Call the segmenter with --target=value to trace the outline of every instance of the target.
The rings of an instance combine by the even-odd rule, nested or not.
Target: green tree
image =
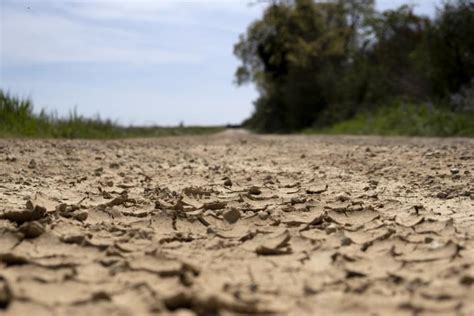
[[[456,0],[447,2],[444,5],[438,12],[433,26],[428,34],[426,51],[429,53],[429,63],[426,69],[433,85],[433,92],[436,96],[441,97],[457,92],[464,86],[468,86],[474,77],[474,3],[469,0]]]
[[[425,56],[425,52],[422,45],[426,33],[430,26],[430,20],[426,17],[415,15],[411,6],[404,5],[397,9],[376,14],[370,22],[371,29],[373,33],[373,43],[365,53],[365,58],[370,62],[368,90],[365,103],[375,103],[395,97],[407,97],[417,100],[423,100],[429,98],[429,84],[428,79],[420,69],[420,65]]]
[[[358,43],[359,27],[361,23],[360,12],[372,7],[373,2],[368,0],[315,2],[311,0],[297,0],[293,1],[273,1],[266,9],[261,19],[253,23],[235,46],[235,54],[242,62],[236,73],[237,84],[255,83],[261,96],[255,103],[255,113],[248,123],[257,129],[273,132],[294,130],[310,126],[319,114],[329,106],[337,92],[337,87],[339,79],[349,65],[351,52]]]

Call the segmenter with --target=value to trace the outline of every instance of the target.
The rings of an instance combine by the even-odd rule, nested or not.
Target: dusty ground
[[[474,315],[474,140],[398,139],[355,137],[254,136],[236,132],[226,132],[215,136],[116,141],[40,141],[0,140],[0,315],[147,315],[151,314],[208,315],[252,314],[333,315]]]

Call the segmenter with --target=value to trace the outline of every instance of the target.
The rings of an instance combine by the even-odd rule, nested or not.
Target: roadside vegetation
[[[445,137],[449,136],[470,137],[474,136],[474,112],[466,112],[462,114],[441,108],[428,107],[425,105],[416,105],[404,102],[399,103],[377,109],[374,111],[362,111],[358,113],[352,118],[332,125],[324,128],[308,128],[302,131],[306,134],[317,134],[372,135],[397,136],[434,136]]]
[[[89,139],[123,138],[136,137],[150,137],[184,135],[196,135],[214,133],[222,130],[222,127],[124,127],[110,120],[98,117],[94,118],[87,118],[80,115],[73,111],[66,117],[60,117],[42,110],[39,114],[35,114],[32,101],[28,99],[22,99],[10,95],[0,89],[0,137],[50,138]]]
[[[269,133],[308,132],[320,132],[362,134],[448,136],[473,136],[474,88],[474,3],[469,0],[445,0],[434,18],[415,14],[413,6],[404,5],[395,10],[377,11],[374,0],[329,0],[325,1],[303,0],[275,0],[268,2],[261,18],[251,24],[235,46],[234,51],[241,64],[235,75],[237,85],[254,84],[259,92],[253,115],[244,122],[245,126],[256,131]]]

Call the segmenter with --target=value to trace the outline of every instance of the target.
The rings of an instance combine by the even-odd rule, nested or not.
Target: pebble
[[[240,219],[241,215],[239,210],[235,208],[231,208],[223,213],[223,216],[226,221],[231,224],[233,224],[237,222]]]
[[[451,174],[455,175],[458,174],[459,174],[460,170],[457,168],[451,168],[450,170]]]
[[[36,161],[34,159],[30,160],[30,161],[28,165],[28,168],[31,169],[35,169],[37,165]]]
[[[351,239],[347,237],[343,237],[341,240],[341,245],[344,246],[348,246],[352,244],[352,240]]]
[[[338,201],[344,202],[350,200],[349,194],[348,196],[346,193],[339,193],[336,198],[337,202]]]
[[[74,218],[80,221],[85,221],[88,217],[88,212],[86,211],[79,211],[74,214]]]
[[[14,156],[9,156],[11,155],[7,156],[5,160],[8,162],[13,162],[17,161],[17,158]]]
[[[449,196],[444,192],[440,192],[436,194],[436,197],[441,199],[445,199]]]
[[[259,195],[261,194],[261,190],[256,186],[253,186],[249,188],[248,192],[253,195]]]
[[[337,230],[338,229],[337,226],[332,223],[330,224],[326,227],[325,231],[328,235],[332,233],[335,233]]]
[[[374,179],[368,181],[369,185],[374,186],[376,186],[380,183],[376,180],[372,180]]]
[[[258,215],[261,220],[265,220],[269,218],[269,213],[266,211],[260,211],[259,210]]]

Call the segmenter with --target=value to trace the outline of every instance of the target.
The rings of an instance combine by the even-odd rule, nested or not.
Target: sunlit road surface
[[[258,136],[239,131],[227,131],[213,136],[185,137],[115,141],[0,140],[0,315],[216,315],[253,314],[317,315],[474,315],[474,140],[454,139],[302,136]]]

